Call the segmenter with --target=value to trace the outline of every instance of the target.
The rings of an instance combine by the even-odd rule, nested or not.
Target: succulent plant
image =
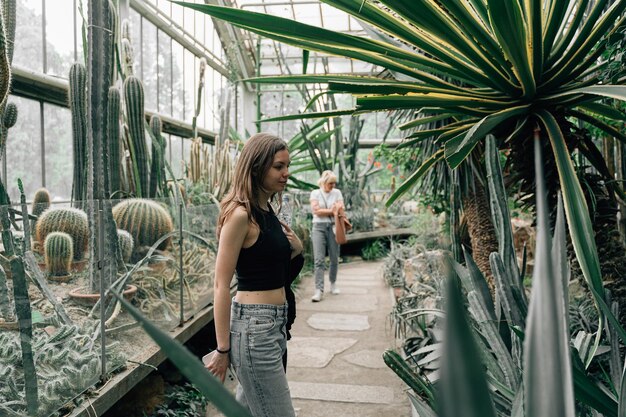
[[[77,261],[82,259],[87,248],[89,236],[89,232],[87,216],[85,212],[79,209],[73,208],[50,208],[41,215],[37,223],[36,232],[36,239],[42,247],[48,234],[55,232],[65,232],[71,236],[73,243],[73,260]]]
[[[131,234],[127,231],[122,229],[117,229],[118,241],[118,245],[121,252],[122,258],[126,264],[129,262],[133,252],[134,246],[134,240]]]
[[[112,194],[122,189],[122,150],[120,136],[120,103],[121,99],[118,87],[110,87],[108,92],[107,115],[107,126],[108,132],[107,136],[109,157],[108,158],[109,183],[108,190]]]
[[[113,208],[113,216],[118,228],[125,230],[133,236],[135,246],[134,253],[141,247],[149,247],[166,234],[174,230],[173,221],[167,209],[158,203],[154,201],[146,199],[129,199],[121,202]],[[157,247],[162,251],[170,245],[170,239],[168,238]]]
[[[49,274],[53,276],[66,276],[70,274],[70,270],[73,257],[73,242],[71,237],[69,234],[62,232],[52,232],[45,237],[44,247],[45,261],[47,268]]]

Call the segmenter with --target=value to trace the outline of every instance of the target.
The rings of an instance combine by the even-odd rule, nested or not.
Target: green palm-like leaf
[[[535,264],[533,276],[533,287],[529,306],[524,347],[525,379],[524,379],[526,411],[527,415],[539,417],[559,416],[575,417],[574,396],[569,349],[569,338],[566,316],[566,298],[564,294],[564,282],[566,278],[565,226],[560,202],[555,233],[555,246],[553,247],[550,236],[549,211],[546,200],[546,191],[543,173],[543,162],[540,150],[539,137],[535,141],[535,159],[537,186],[537,236]]]
[[[457,277],[451,276],[448,280],[446,297],[447,303],[447,314],[441,370],[441,417],[496,417],[495,411],[489,392],[483,369],[472,331],[469,326]]]

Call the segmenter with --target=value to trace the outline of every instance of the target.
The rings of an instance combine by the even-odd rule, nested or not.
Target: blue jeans
[[[295,417],[295,413],[292,403],[288,384],[282,360],[283,355],[286,350],[286,338],[287,304],[279,306],[264,304],[240,304],[233,300],[231,310],[231,348],[230,359],[239,381],[236,398],[243,406],[248,408],[254,417]]]
[[[312,240],[314,256],[315,282],[316,289],[324,291],[324,275],[326,267],[325,264],[326,251],[328,250],[329,260],[330,260],[329,279],[331,283],[335,283],[337,278],[339,251],[339,246],[336,241],[332,228],[335,223],[313,223],[312,232],[311,236]]]

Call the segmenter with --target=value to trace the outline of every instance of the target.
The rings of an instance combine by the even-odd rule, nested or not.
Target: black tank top
[[[259,226],[260,230],[257,241],[250,247],[241,249],[236,266],[236,272],[238,280],[238,291],[265,291],[284,287],[288,277],[287,277],[291,255],[290,243],[284,233],[278,219],[273,213],[270,207],[270,212],[254,210],[253,215]]]

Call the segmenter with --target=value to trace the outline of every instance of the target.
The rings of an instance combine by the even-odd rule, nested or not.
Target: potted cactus
[[[53,232],[47,235],[44,244],[45,263],[48,274],[48,279],[52,281],[63,282],[67,282],[71,277],[71,270],[73,255],[73,243],[72,238],[69,234],[62,232]]]
[[[87,261],[83,259],[88,243],[89,233],[87,217],[86,213],[80,209],[72,208],[50,208],[42,213],[36,224],[35,238],[43,248],[47,236],[53,232],[62,232],[66,233],[71,237],[73,244],[73,260],[72,268],[76,271],[81,271],[85,266]]]

